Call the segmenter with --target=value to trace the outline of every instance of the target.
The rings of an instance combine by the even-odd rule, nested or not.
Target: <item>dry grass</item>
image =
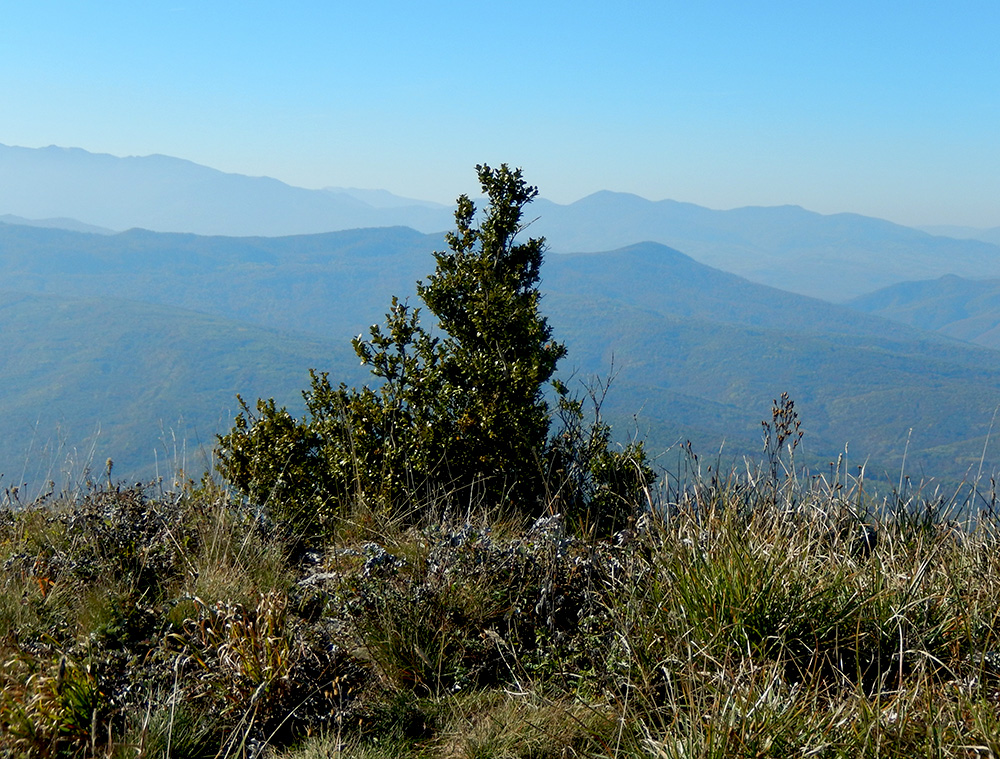
[[[309,551],[214,488],[151,499],[141,492],[104,487],[75,500],[43,502],[5,516],[0,527],[0,756],[256,756],[280,751],[283,757],[711,757],[1000,756],[1000,629],[1000,531],[991,516],[963,525],[938,503],[899,499],[880,511],[854,487],[734,478],[690,481],[663,498],[663,508],[607,542],[577,538],[557,519],[524,530],[468,513],[455,520],[445,510],[417,527],[378,520],[371,514]]]

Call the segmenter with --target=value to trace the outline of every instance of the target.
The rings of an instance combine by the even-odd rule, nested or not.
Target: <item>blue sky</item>
[[[215,2],[77,2],[0,0],[0,143],[33,147],[55,144],[120,155],[171,154],[228,171],[275,177],[295,185],[375,187],[444,203],[474,189],[475,163],[514,163],[552,201],[570,202],[602,188],[632,192],[654,200],[669,198],[718,208],[793,203],[824,213],[853,211],[909,224],[1000,226],[1000,2],[985,2],[672,2],[520,2]]]

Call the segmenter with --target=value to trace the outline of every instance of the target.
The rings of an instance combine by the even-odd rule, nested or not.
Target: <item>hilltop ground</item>
[[[837,478],[803,483],[765,471],[744,478],[697,477],[693,458],[688,475],[659,489],[657,508],[606,540],[590,539],[555,515],[522,525],[442,501],[410,524],[384,519],[359,505],[331,539],[305,543],[209,483],[172,492],[97,484],[75,498],[50,496],[3,512],[0,527],[0,662],[0,754],[7,756],[191,757],[236,756],[466,757],[997,756],[1000,731],[1000,671],[994,668],[1000,588],[1000,530],[991,508],[973,523],[948,522],[947,504],[904,493],[876,517],[860,483]]]

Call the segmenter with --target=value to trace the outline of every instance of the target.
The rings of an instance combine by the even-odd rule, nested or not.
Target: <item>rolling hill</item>
[[[407,228],[372,229],[278,238],[236,238],[157,233],[137,229],[113,235],[75,233],[70,231],[0,224],[0,277],[8,290],[73,297],[107,296],[172,306],[283,329],[298,330],[334,337],[357,334],[382,316],[389,292],[404,295],[415,292],[414,281],[433,270],[432,250],[443,245],[442,235],[423,235]]]
[[[934,235],[953,237],[959,239],[976,239],[996,245],[1000,245],[1000,227],[983,228],[947,225],[935,225],[931,226],[921,226],[920,229]]]
[[[966,279],[951,274],[934,280],[903,282],[851,300],[848,305],[860,311],[879,315],[899,322],[1000,350],[1000,279]]]
[[[274,397],[291,408],[303,405],[299,390],[307,385],[310,366],[334,367],[340,376],[361,378],[352,351],[343,342],[280,331],[166,307],[112,298],[65,298],[0,292],[0,333],[4,342],[0,357],[0,395],[3,413],[3,434],[0,438],[0,472],[4,488],[27,482],[35,491],[51,480],[61,487],[89,468],[100,475],[109,457],[115,462],[114,475],[130,478],[173,477],[181,467],[196,478],[207,468],[215,433],[227,430],[238,407],[235,395]]]
[[[141,470],[172,420],[201,441],[228,423],[235,393],[296,403],[309,367],[331,370],[335,380],[364,381],[348,340],[381,318],[391,296],[412,293],[414,280],[432,271],[431,250],[442,247],[440,237],[402,229],[375,229],[281,238],[223,238],[133,231],[110,236],[0,224],[0,275],[8,288],[51,296],[13,296],[3,331],[7,362],[0,374],[0,392],[18,425],[12,472],[24,465],[24,441],[62,435],[60,445],[81,448],[99,423],[110,457]],[[977,468],[1000,395],[1000,353],[822,301],[770,288],[703,265],[674,249],[648,242],[612,252],[550,255],[543,268],[543,309],[570,350],[561,371],[571,382],[616,373],[604,410],[623,436],[637,429],[660,454],[689,438],[703,454],[733,457],[760,451],[760,420],[769,415],[771,400],[787,390],[795,401],[806,432],[801,459],[822,467],[849,447],[851,461],[897,474],[908,443],[908,471],[958,479]],[[1000,458],[987,451],[986,470],[997,469]],[[120,304],[123,297],[156,302]]]
[[[1000,397],[1000,354],[821,301],[768,288],[701,265],[663,245],[647,244],[609,253],[554,257],[547,263],[545,302],[558,334],[566,335],[571,348],[568,362],[579,367],[581,374],[606,371],[613,358],[618,375],[608,405],[620,421],[641,408],[638,427],[654,434],[661,446],[689,438],[711,453],[725,441],[727,451],[738,456],[760,451],[760,421],[769,414],[771,400],[787,391],[795,401],[805,428],[804,455],[812,466],[835,460],[847,444],[856,464],[869,459],[873,471],[899,471],[906,447],[909,472],[960,478],[977,469]]]

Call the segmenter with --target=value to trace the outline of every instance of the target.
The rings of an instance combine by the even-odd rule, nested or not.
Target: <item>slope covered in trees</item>
[[[557,375],[572,387],[614,367],[617,377],[605,410],[625,439],[638,427],[656,455],[690,438],[700,450],[738,456],[760,453],[759,423],[773,398],[788,390],[799,405],[807,434],[801,451],[814,463],[834,461],[847,444],[858,462],[868,460],[872,470],[898,472],[910,436],[908,462],[913,473],[961,479],[982,457],[996,394],[997,354],[855,310],[763,286],[701,264],[671,248],[649,244],[603,253],[547,256],[541,270],[542,305],[569,352]],[[315,359],[246,362],[240,356],[250,342],[195,339],[177,360],[201,367],[197,372],[159,372],[123,372],[115,389],[122,398],[140,397],[152,391],[182,400],[169,416],[117,403],[115,394],[84,394],[97,362],[74,363],[82,378],[72,382],[69,365],[46,375],[38,357],[57,352],[65,326],[51,318],[16,318],[5,331],[12,356],[25,367],[37,363],[36,376],[62,376],[60,383],[28,382],[23,374],[0,376],[1,389],[10,407],[44,409],[59,421],[89,414],[75,439],[39,425],[38,436],[84,450],[99,420],[104,440],[127,428],[147,432],[124,453],[106,452],[122,464],[160,446],[160,420],[184,418],[200,432],[192,447],[230,426],[215,407],[200,417],[182,399],[202,392],[188,382],[200,374],[230,409],[239,386],[210,367],[239,365],[247,384],[271,396],[255,375],[285,372],[278,405],[301,401],[296,390],[308,385],[307,367],[328,368],[333,384],[356,384],[366,376],[344,336],[365,334],[380,318],[392,293],[417,304],[415,282],[428,275],[441,238],[404,229],[363,230],[289,238],[210,238],[136,231],[110,236],[0,224],[0,273],[7,288],[65,298],[105,298],[108,323],[128,322],[148,356],[158,355],[168,334],[155,328],[168,316],[136,317],[114,304],[123,297],[244,322],[248,341],[255,325],[318,337]],[[98,320],[79,319],[72,331],[81,346],[98,345],[113,331]],[[0,464],[7,478],[23,469],[26,448],[19,443]],[[990,472],[998,459],[988,445],[984,469]],[[24,425],[41,421],[36,409]],[[256,355],[267,355],[266,339]]]

